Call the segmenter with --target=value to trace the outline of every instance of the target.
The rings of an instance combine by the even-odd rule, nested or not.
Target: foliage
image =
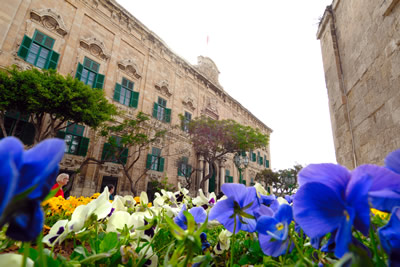
[[[215,120],[202,116],[190,121],[188,129],[191,142],[195,151],[204,158],[204,159],[211,166],[218,160],[222,159],[226,155],[230,153],[236,153],[244,151],[254,150],[268,145],[269,136],[263,134],[259,129],[255,129],[249,126],[242,125],[233,120]],[[205,181],[214,175],[212,167],[209,174],[203,178],[200,184],[200,188],[202,188]]]
[[[80,124],[84,124],[92,128],[96,128],[102,123],[111,119],[113,115],[117,114],[116,107],[108,102],[102,90],[94,89],[69,75],[65,77],[59,74],[54,70],[38,70],[35,68],[28,70],[18,70],[15,66],[0,72],[0,89],[2,93],[0,96],[0,122],[2,130],[4,136],[7,136],[4,125],[4,118],[6,111],[17,111],[23,114],[29,114],[32,122],[35,127],[35,133],[34,144],[47,138],[56,136],[57,132],[66,127],[66,121]]]
[[[277,196],[281,196],[290,195],[294,193],[298,187],[297,178],[298,173],[300,172],[303,167],[298,164],[291,168],[274,171],[270,169],[265,169],[260,172],[256,174],[256,181],[262,182],[266,185],[271,186],[273,191],[272,193]]]

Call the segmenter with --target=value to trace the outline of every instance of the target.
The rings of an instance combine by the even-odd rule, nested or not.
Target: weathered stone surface
[[[347,1],[334,0],[331,6],[327,7],[317,33],[317,37],[320,41],[330,108],[332,127],[334,134],[337,162],[351,168],[357,165],[368,163],[382,164],[386,155],[400,146],[400,130],[399,115],[400,102],[399,98],[400,76],[400,5],[398,0],[376,1],[347,0]]]

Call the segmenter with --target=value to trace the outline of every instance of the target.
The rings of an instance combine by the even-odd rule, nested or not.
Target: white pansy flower
[[[210,197],[206,197],[202,190],[203,189],[199,189],[199,196],[198,196],[192,200],[193,205],[198,206],[208,205],[211,204],[215,204],[217,199],[215,193],[213,192],[208,196]]]
[[[125,225],[130,229],[134,224],[133,218],[132,217],[128,212],[124,211],[115,211],[117,212],[113,212],[113,213],[109,219],[107,225],[107,232],[118,232],[118,230],[122,230],[125,226]]]
[[[124,198],[120,196],[116,196],[114,199],[113,203],[112,204],[112,208],[114,208],[114,212],[119,211],[126,211],[127,209],[124,204]]]
[[[260,194],[265,196],[270,195],[260,183],[256,182],[254,186],[255,190],[256,188],[257,196],[260,198],[261,197]]]
[[[1,266],[11,266],[9,267],[16,266],[22,266],[23,260],[23,255],[19,254],[12,253],[8,253],[6,254],[1,254],[0,256],[0,260]],[[32,267],[34,266],[34,262],[32,259],[28,258],[26,260],[26,267]]]
[[[51,247],[58,243],[60,243],[65,240],[68,234],[68,230],[67,223],[68,225],[68,220],[58,220],[52,227],[47,235],[43,237],[42,242],[46,244]]]
[[[278,197],[277,200],[281,206],[283,204],[288,204],[289,205],[288,201],[282,197]]]

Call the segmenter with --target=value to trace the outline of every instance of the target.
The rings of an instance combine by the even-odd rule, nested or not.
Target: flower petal
[[[355,212],[355,216],[354,223],[355,227],[359,230],[366,236],[368,235],[370,219],[370,208],[368,200],[368,192],[371,186],[372,182],[371,175],[365,174],[361,176],[353,176],[347,187],[346,192],[346,200],[347,204],[353,208]]]
[[[6,232],[7,236],[15,240],[24,241],[31,241],[35,239],[39,235],[43,228],[44,216],[43,211],[38,201],[28,200],[24,202],[28,205],[27,206],[17,211],[13,214],[9,220],[9,226]]]
[[[374,208],[379,210],[381,211],[390,212],[394,208],[392,207],[400,206],[400,192],[397,192],[390,189],[385,189],[387,190],[374,191],[369,193],[369,200]]]
[[[247,191],[246,187],[242,184],[226,183],[221,186],[221,189],[225,195],[229,198],[229,197],[233,197],[236,202],[242,207],[244,201],[246,197]]]
[[[268,235],[268,231],[269,232],[273,233],[277,231],[276,226],[279,222],[275,218],[266,216],[261,216],[257,221],[257,225],[256,229],[259,234]]]
[[[207,215],[205,211],[202,207],[195,207],[189,210],[189,211],[193,216],[196,223],[199,224],[205,222]]]
[[[216,220],[220,222],[226,229],[233,233],[234,229],[234,218],[230,218],[234,213],[234,204],[235,198],[233,197],[228,197],[227,199],[218,201],[212,208],[210,211],[209,216],[209,220]],[[241,228],[241,223],[238,216],[236,216],[236,224],[235,233],[237,233]]]
[[[259,234],[259,240],[260,246],[262,250],[266,255],[274,257],[277,257],[281,255],[285,254],[288,247],[289,239],[285,241],[278,241],[280,240],[271,241],[272,237],[268,235]]]
[[[382,227],[378,230],[381,243],[385,251],[390,255],[393,251],[394,250],[399,250],[400,248],[400,207],[396,207],[393,211],[393,212],[389,221],[388,224]]]
[[[316,237],[321,237],[339,227],[345,215],[344,216],[345,207],[343,202],[337,194],[336,192],[326,185],[320,183],[310,182],[300,187],[295,196],[293,203],[293,211],[295,220],[309,237],[313,238]]]
[[[24,162],[20,170],[20,177],[17,189],[17,193],[21,193],[33,185],[38,185],[29,196],[30,199],[35,199],[40,200],[44,199],[50,191],[56,180],[56,176],[58,172],[59,163],[63,157],[65,148],[65,141],[55,138],[53,139],[48,139],[43,141],[31,149],[25,152],[23,158]]]
[[[390,153],[385,159],[385,166],[394,172],[400,174],[400,149],[399,149]]]
[[[290,205],[286,204],[281,204],[283,205],[280,205],[279,209],[275,215],[276,220],[280,222],[285,222],[288,224],[290,224],[293,219],[293,215],[292,208]]]
[[[347,252],[348,252],[349,247],[348,247],[352,239],[352,229],[353,221],[355,216],[355,212],[354,210],[350,208],[351,209],[347,209],[348,216],[347,217],[343,217],[343,219],[339,228],[338,229],[335,240],[336,245],[335,252],[335,256],[339,258],[340,258]]]
[[[299,185],[301,186],[306,183],[311,182],[318,182],[324,184],[329,187],[333,190],[340,196],[345,189],[350,179],[350,172],[344,167],[340,165],[328,163],[322,164],[311,164],[304,168],[299,172],[298,177]]]

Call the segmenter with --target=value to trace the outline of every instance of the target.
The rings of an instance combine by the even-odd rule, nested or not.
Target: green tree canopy
[[[15,67],[0,71],[0,89],[2,93],[0,95],[0,125],[4,136],[8,136],[4,124],[4,118],[7,111],[17,111],[21,114],[29,114],[32,122],[35,127],[35,133],[34,144],[47,138],[56,136],[57,131],[66,127],[65,122],[69,121],[78,124],[84,124],[92,128],[96,128],[102,123],[111,119],[113,115],[117,115],[117,108],[106,99],[102,90],[94,89],[69,75],[65,77],[59,74],[54,70],[38,70],[35,68],[28,70],[20,70]]]
[[[195,151],[205,159],[210,165],[221,159],[225,155],[231,153],[238,153],[244,151],[254,150],[268,145],[269,136],[262,133],[259,129],[255,129],[249,126],[242,125],[233,120],[214,120],[210,118],[202,116],[190,121],[189,126],[189,135]],[[211,170],[208,175],[204,177],[200,183],[200,187],[203,187],[205,181],[214,175]]]

